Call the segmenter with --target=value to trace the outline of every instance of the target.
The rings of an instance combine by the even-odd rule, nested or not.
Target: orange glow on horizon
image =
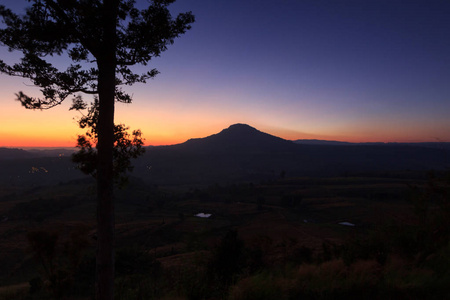
[[[8,138],[8,137],[3,136],[0,140],[0,147],[17,148],[25,147],[30,148],[37,147],[35,148],[48,147],[75,147],[76,143],[75,137],[72,142],[71,139],[63,138],[48,137],[36,136],[28,136],[12,137]]]
[[[73,134],[46,135],[38,134],[25,134],[21,135],[3,134],[0,138],[0,147],[16,148],[20,148],[24,147],[28,148],[59,147],[75,147],[77,135],[74,130]],[[275,130],[271,131],[260,129],[258,130],[289,140],[307,139],[328,140],[357,143],[372,142],[434,142],[443,142],[434,138],[424,139],[403,139],[399,138],[374,136],[371,138],[364,138],[353,136],[335,136],[320,134],[295,133],[283,130]],[[159,146],[172,145],[182,143],[192,138],[203,138],[221,131],[221,128],[215,132],[207,133],[203,131],[197,133],[194,131],[178,135],[166,133],[166,135],[153,133],[146,136],[143,130],[144,146]]]

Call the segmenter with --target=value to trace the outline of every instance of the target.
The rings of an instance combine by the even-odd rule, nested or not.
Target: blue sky
[[[309,1],[281,0],[277,1],[255,0],[228,1],[178,0],[172,7],[173,13],[191,10],[197,18],[189,32],[182,36],[159,58],[153,60],[149,66],[158,68],[161,73],[146,85],[136,85],[128,89],[134,96],[134,103],[130,105],[118,104],[116,120],[142,130],[149,144],[167,144],[181,142],[189,138],[210,135],[234,123],[246,123],[263,131],[289,139],[314,138],[353,141],[450,141],[450,122],[448,116],[450,109],[450,38],[450,1],[348,0]],[[16,86],[12,82],[2,89],[0,100],[4,101],[22,87],[20,78]],[[58,112],[70,121],[74,114],[62,106]],[[28,114],[14,102],[17,107],[12,114]],[[19,5],[20,1],[5,0],[5,5]],[[65,127],[77,130],[73,121]],[[4,58],[5,49],[0,49],[0,55]],[[146,1],[138,1],[138,5],[143,5]]]

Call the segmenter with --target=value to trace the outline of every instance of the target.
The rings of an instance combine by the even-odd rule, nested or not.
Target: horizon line
[[[450,143],[450,141],[407,141],[401,142],[395,141],[381,142],[383,141],[371,142],[352,142],[336,140],[309,139],[299,139],[291,140],[287,139],[285,140],[294,142],[299,141],[309,141],[326,142],[337,143],[356,144],[354,145],[361,144],[415,144],[432,143],[436,144],[443,143]],[[75,150],[78,148],[75,146],[17,146],[5,146],[1,145],[0,148],[15,149],[30,150],[53,149],[55,150],[60,149],[68,150],[72,149]],[[180,143],[166,144],[147,145],[143,145],[143,147],[158,147],[171,146],[181,144],[187,141],[189,140]]]

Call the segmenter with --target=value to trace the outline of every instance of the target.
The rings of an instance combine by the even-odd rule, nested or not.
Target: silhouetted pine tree
[[[97,211],[98,225],[97,278],[96,299],[113,299],[114,261],[113,151],[114,141],[114,107],[115,101],[130,103],[132,98],[119,87],[123,85],[131,85],[138,82],[144,83],[157,74],[157,70],[153,69],[143,74],[135,74],[130,67],[134,65],[146,65],[152,58],[160,55],[177,37],[186,32],[194,21],[194,17],[190,12],[180,14],[174,19],[170,14],[167,6],[176,0],[149,0],[147,8],[138,11],[133,0],[32,0],[24,15],[19,15],[0,4],[0,15],[5,25],[0,31],[0,43],[12,50],[23,52],[21,62],[10,65],[0,59],[0,72],[13,76],[18,76],[30,79],[33,84],[41,88],[42,98],[30,97],[19,91],[17,99],[26,108],[44,110],[58,105],[70,96],[74,97],[74,107],[83,103],[80,93],[98,95],[98,137],[97,184],[98,206]],[[55,55],[67,54],[72,61],[66,70],[60,70],[52,64],[50,58]]]

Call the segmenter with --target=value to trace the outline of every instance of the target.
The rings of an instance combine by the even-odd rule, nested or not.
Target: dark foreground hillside
[[[125,189],[117,191],[116,208],[117,257],[116,299],[354,299],[445,299],[450,295],[449,221],[448,183],[436,177],[428,180],[408,179],[408,173],[402,173],[402,178],[362,177],[338,177],[332,178],[290,177],[258,183],[246,183],[187,189],[155,187],[133,177]],[[57,295],[74,299],[89,299],[93,292],[95,231],[95,203],[93,181],[86,180],[32,188],[2,187],[0,195],[0,265],[0,299],[58,299]]]

